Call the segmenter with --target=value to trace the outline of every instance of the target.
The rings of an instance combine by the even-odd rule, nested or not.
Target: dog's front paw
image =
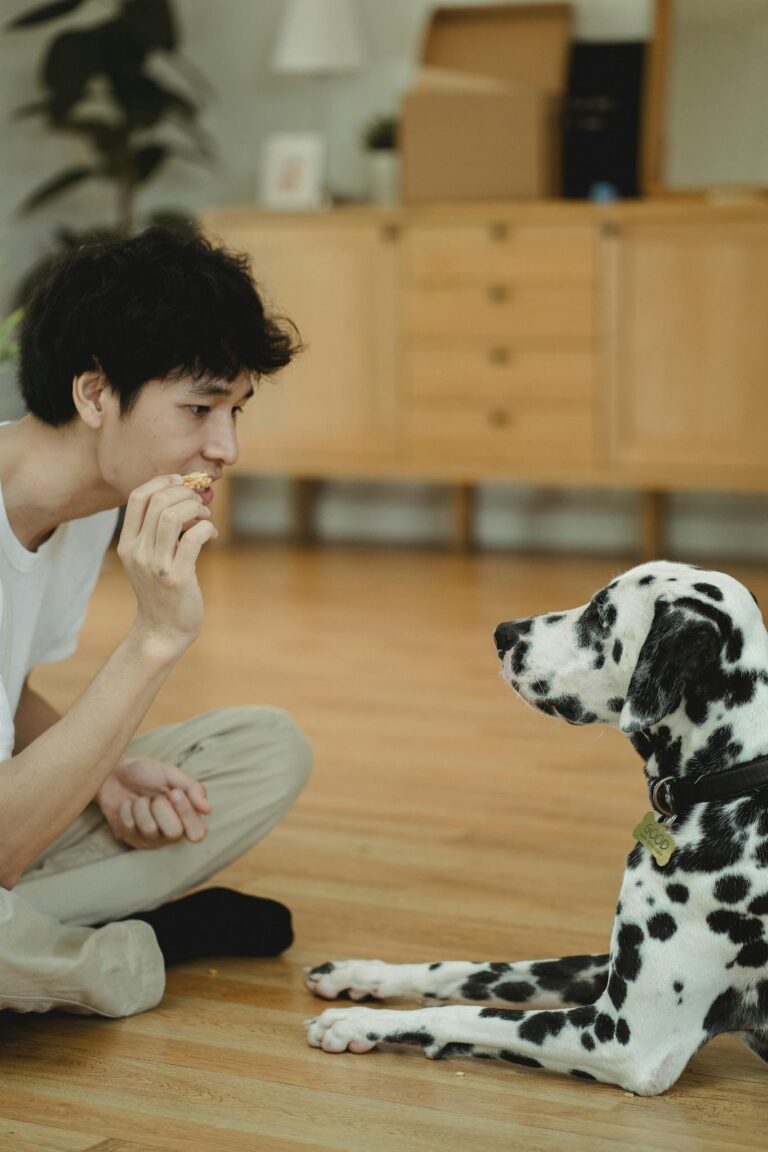
[[[358,1055],[367,1052],[375,1047],[380,1037],[380,1030],[376,1026],[379,1013],[376,1009],[358,1008],[349,1009],[327,1009],[318,1017],[306,1022],[308,1044],[328,1052],[339,1053],[348,1050]]]
[[[329,962],[306,970],[305,983],[310,992],[322,998],[331,1000],[343,997],[358,1001],[368,999],[380,999],[387,995],[384,983],[387,965],[383,962],[376,960],[348,960]]]

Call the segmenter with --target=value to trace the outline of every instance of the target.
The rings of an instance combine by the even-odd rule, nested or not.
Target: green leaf
[[[84,29],[62,33],[52,44],[43,65],[43,81],[51,93],[52,117],[55,122],[62,121],[82,95],[87,83],[103,69],[98,29]]]
[[[98,171],[89,167],[80,166],[68,169],[54,177],[37,188],[20,206],[19,211],[24,214],[29,213],[56,195],[86,179],[99,175]]]
[[[6,30],[13,30],[28,27],[56,19],[69,13],[80,7],[84,0],[55,0],[13,20],[6,26]]]
[[[135,37],[149,49],[159,48],[169,52],[177,47],[178,39],[170,4],[165,0],[123,0],[122,19]]]

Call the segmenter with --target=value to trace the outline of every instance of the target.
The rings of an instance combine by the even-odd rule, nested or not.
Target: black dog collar
[[[669,776],[648,781],[648,789],[650,802],[654,810],[662,816],[669,817],[680,815],[695,804],[710,801],[724,801],[755,790],[768,788],[768,757],[764,757],[722,773],[702,775],[693,780]]]

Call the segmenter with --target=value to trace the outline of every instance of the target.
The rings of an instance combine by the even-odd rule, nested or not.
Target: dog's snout
[[[500,624],[494,631],[494,642],[499,656],[501,656],[518,642],[526,630],[526,621],[509,621]]]

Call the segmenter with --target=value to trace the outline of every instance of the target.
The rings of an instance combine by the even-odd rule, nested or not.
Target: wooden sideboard
[[[504,481],[542,486],[633,488],[643,493],[642,555],[664,553],[664,498],[669,491],[706,489],[758,491],[768,490],[768,208],[760,202],[714,206],[702,202],[656,201],[603,205],[549,201],[489,203],[382,210],[351,208],[298,216],[231,208],[206,211],[202,224],[210,237],[251,256],[254,274],[270,306],[295,320],[307,349],[277,379],[264,381],[240,424],[241,455],[233,473],[284,475],[294,480],[297,535],[312,536],[312,496],[317,482],[334,477],[417,479],[450,484],[455,494],[455,545],[472,544],[472,489],[481,482]],[[217,520],[224,540],[232,533],[229,489],[217,493]]]

